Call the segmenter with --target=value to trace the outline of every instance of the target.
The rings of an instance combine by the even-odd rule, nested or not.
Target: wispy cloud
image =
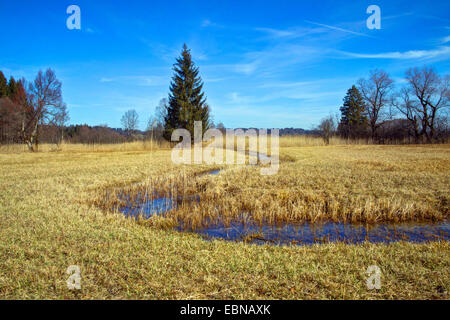
[[[232,70],[236,72],[236,73],[240,73],[246,75],[250,75],[254,73],[257,69],[258,65],[260,64],[260,60],[259,59],[248,63],[242,63],[234,64]]]
[[[159,86],[166,85],[168,84],[168,80],[166,76],[156,76],[150,75],[152,76],[126,76],[108,77],[104,77],[100,79],[100,82],[105,83],[113,82],[128,83],[132,85],[145,86]]]
[[[319,23],[310,21],[309,20],[305,20],[307,23],[319,26],[330,29],[343,32],[366,37],[374,38],[373,36],[358,32],[342,28],[324,24]]]
[[[283,99],[289,99],[294,104],[301,102],[315,103],[320,104],[329,103],[330,99],[339,98],[344,95],[348,87],[354,80],[353,78],[339,78],[320,79],[309,81],[299,81],[267,82],[252,88],[253,94],[249,95],[244,95],[239,92],[235,91],[225,95],[221,102],[230,105],[238,106],[242,105],[253,106],[263,106],[266,102],[276,103]]]
[[[204,19],[201,24],[202,27],[207,27],[212,25],[212,22],[208,19]]]
[[[280,30],[271,28],[267,28],[261,27],[263,28],[255,28],[256,31],[260,31],[265,33],[275,38],[291,37],[296,35],[297,33],[294,31],[284,30]]]
[[[450,47],[443,46],[436,49],[428,50],[413,50],[402,52],[396,51],[398,52],[390,52],[369,54],[340,51],[339,52],[346,56],[354,58],[384,59],[424,59],[441,58],[450,56]]]
[[[450,22],[450,20],[446,18],[442,18],[437,16],[431,15],[418,15],[418,16],[423,18],[435,20],[445,22]]]
[[[288,44],[283,43],[278,45],[257,51],[248,52],[244,54],[242,61],[234,64],[228,65],[228,69],[237,73],[245,75],[255,75],[267,77],[277,73],[281,73],[285,71],[286,68],[291,68],[296,65],[302,65],[309,68],[314,60],[315,61],[328,51],[318,47],[300,45]]]
[[[269,28],[263,27],[253,29],[256,31],[265,33],[269,38],[278,39],[287,38],[285,39],[290,39],[303,37],[315,34],[325,33],[327,29],[321,28],[315,28],[295,27],[284,30],[280,29]]]
[[[215,27],[224,28],[224,26],[214,22],[209,19],[203,19],[201,23],[201,27],[205,28],[208,27]]]
[[[269,92],[262,97],[266,100],[271,100],[276,101],[281,98],[285,98],[306,101],[304,100],[313,101],[320,101],[328,99],[330,97],[340,97],[345,91],[348,86],[354,79],[350,78],[328,78],[309,81],[278,82],[262,84],[259,88],[267,90]],[[327,87],[327,91],[323,89]]]
[[[400,18],[402,17],[414,15],[414,12],[407,12],[400,14],[396,15],[384,16],[383,15],[382,20],[387,20]]]
[[[284,44],[257,51],[249,51],[240,56],[238,61],[226,64],[206,64],[201,66],[202,70],[212,77],[221,78],[225,75],[228,78],[234,74],[245,76],[270,77],[275,73],[282,73],[284,69],[295,65],[312,61],[318,57],[319,50],[315,48],[306,46],[290,45]]]
[[[447,36],[441,39],[441,43],[444,44],[450,42],[450,36]]]
[[[102,33],[101,30],[95,27],[93,27],[92,25],[88,27],[84,26],[82,26],[81,31],[85,33],[91,34],[95,34],[97,35]]]

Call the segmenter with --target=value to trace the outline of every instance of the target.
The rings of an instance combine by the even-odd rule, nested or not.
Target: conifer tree
[[[367,130],[368,123],[368,119],[365,115],[365,107],[364,100],[361,94],[354,84],[347,92],[346,96],[344,98],[344,102],[340,109],[341,113],[341,118],[338,130],[341,135],[347,138],[355,138],[364,136]]]
[[[8,85],[8,96],[10,97],[14,97],[17,93],[18,88],[18,84],[12,76],[11,75]]]
[[[7,80],[1,70],[0,73],[0,98],[7,97],[9,94],[9,90],[7,82]]]
[[[208,129],[210,125],[209,118],[209,108],[206,103],[206,99],[203,92],[203,83],[199,74],[199,70],[192,60],[190,49],[184,44],[180,57],[176,61],[173,68],[174,73],[170,87],[169,102],[165,119],[165,131],[164,136],[167,140],[171,140],[171,135],[174,130],[178,128],[186,128],[191,134],[191,138],[194,139],[194,121],[202,121],[203,130]]]

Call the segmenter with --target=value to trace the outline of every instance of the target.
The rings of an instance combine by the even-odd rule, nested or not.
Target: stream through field
[[[338,222],[308,223],[287,223],[275,226],[266,224],[259,225],[250,221],[233,223],[228,226],[217,224],[211,225],[206,228],[193,231],[206,239],[218,238],[233,241],[244,241],[252,243],[284,245],[282,244],[306,244],[336,242],[354,243],[369,242],[383,242],[387,243],[395,241],[422,242],[441,240],[449,241],[450,223],[447,221],[439,223],[399,223],[395,224],[383,223],[366,225],[362,224],[353,224]],[[161,215],[177,207],[180,202],[200,202],[200,197],[195,195],[188,198],[165,198],[149,199],[136,206],[120,208],[120,211],[130,218],[140,215],[147,219],[154,215]],[[217,175],[221,171],[215,170],[203,174]],[[188,229],[178,226],[177,230],[192,232]]]

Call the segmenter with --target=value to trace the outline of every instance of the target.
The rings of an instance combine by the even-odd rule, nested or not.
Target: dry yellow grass
[[[92,144],[70,143],[53,144],[47,143],[39,144],[39,152],[103,152],[126,151],[147,151],[163,149],[170,149],[170,144],[164,141],[154,141],[146,140],[144,141],[137,141],[113,144],[100,144],[96,143]],[[5,145],[0,145],[0,153],[24,153],[29,152],[28,147],[24,144],[7,144]]]
[[[203,241],[199,236],[151,227],[100,209],[95,204],[106,191],[148,181],[169,181],[181,176],[191,177],[213,167],[175,166],[170,162],[170,152],[166,150],[97,152],[81,151],[0,154],[0,298],[113,299],[143,298],[156,299],[272,298],[277,299],[346,299],[401,298],[448,299],[449,284],[450,248],[446,241],[423,244],[404,243],[347,245],[340,244],[282,247],[261,246],[220,241]],[[393,147],[343,146],[339,147],[291,148],[281,150],[296,162],[282,162],[279,174],[266,179],[256,174],[256,168],[228,168],[219,175],[198,177],[193,180],[206,187],[217,187],[201,196],[228,195],[237,203],[263,203],[263,196],[270,196],[281,204],[286,199],[302,200],[311,192],[311,201],[322,201],[313,195],[332,196],[337,200],[369,198],[376,205],[376,194],[387,200],[392,193],[396,199],[422,207],[429,203],[430,209],[438,204],[437,193],[446,198],[448,194],[449,146]],[[365,271],[369,265],[378,265],[383,273],[381,290],[367,290]],[[78,265],[81,269],[81,291],[68,291],[66,270],[69,265]]]
[[[154,198],[164,196],[176,199],[180,196],[197,195],[201,198],[198,203],[186,203],[165,216],[176,224],[183,224],[195,229],[220,222],[226,225],[238,221],[244,212],[254,222],[272,224],[304,222],[316,222],[329,220],[356,223],[400,222],[413,221],[442,221],[448,219],[450,186],[448,173],[450,169],[450,149],[448,145],[428,146],[369,146],[342,146],[283,148],[281,156],[282,163],[278,173],[270,176],[259,175],[259,167],[237,166],[228,166],[217,176],[196,176],[196,171],[203,170],[194,166],[186,167],[181,174],[175,172],[167,176],[152,176],[140,183],[126,188],[116,188],[108,189],[96,198],[96,204],[106,210],[112,211],[126,204],[120,194],[124,192],[132,198],[132,203],[140,203],[147,194]]]

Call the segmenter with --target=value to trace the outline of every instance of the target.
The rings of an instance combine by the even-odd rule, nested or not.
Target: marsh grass
[[[329,146],[325,147],[284,148],[281,159],[282,163],[279,173],[268,177],[260,175],[258,167],[240,166],[228,166],[217,176],[202,175],[205,169],[193,167],[179,173],[156,177],[151,177],[141,184],[113,191],[107,189],[97,205],[106,210],[116,210],[122,207],[132,207],[143,203],[146,199],[169,198],[180,204],[162,216],[189,230],[195,230],[218,224],[228,227],[233,223],[242,222],[243,212],[252,223],[278,226],[287,223],[318,222],[331,221],[336,222],[373,224],[383,222],[397,223],[402,222],[434,222],[447,220],[449,212],[449,182],[447,172],[450,167],[449,154],[450,150],[447,146],[435,147],[360,146]],[[128,195],[129,201],[124,203],[120,193]],[[200,199],[194,202],[189,200],[194,194]]]
[[[143,141],[137,141],[122,143],[113,143],[109,144],[95,143],[90,144],[72,143],[68,143],[64,142],[59,144],[44,143],[39,145],[39,152],[105,152],[128,151],[146,151],[164,149],[169,149],[174,146],[177,142],[171,142],[164,140],[151,141],[147,139]],[[313,135],[288,135],[279,137],[279,144],[280,148],[302,147],[321,146],[325,146],[325,142],[321,137]],[[352,145],[371,145],[374,143],[369,139],[345,139],[337,136],[330,137],[329,145],[335,146]],[[29,152],[26,144],[5,144],[0,146],[0,153],[24,153]],[[407,140],[396,140],[394,141],[388,141],[387,144],[394,145],[406,145],[410,142]],[[271,137],[268,133],[268,153],[270,156],[270,149]],[[248,138],[245,142],[246,151],[248,150],[249,144]],[[223,147],[226,148],[226,141],[224,135],[223,143]],[[236,151],[237,138],[235,138],[234,149]],[[212,142],[203,143],[204,147]],[[449,143],[448,138],[446,143]],[[212,141],[213,145],[216,142]]]
[[[108,151],[102,152],[76,151],[0,154],[0,298],[6,299],[348,299],[449,299],[450,246],[446,240],[420,244],[407,243],[346,245],[342,243],[327,243],[319,245],[282,247],[220,241],[203,241],[201,236],[173,231],[168,219],[134,220],[101,208],[101,199],[108,190],[132,188],[147,183],[152,186],[161,181],[171,181],[177,186],[177,177],[184,174],[190,183],[190,190],[205,196],[224,197],[223,207],[237,208],[242,198],[248,206],[255,201],[264,204],[263,196],[272,194],[278,203],[289,209],[290,198],[300,191],[315,203],[320,200],[313,195],[333,195],[337,200],[370,198],[374,201],[398,201],[439,212],[448,207],[449,162],[448,145],[391,147],[349,146],[290,148],[283,150],[296,160],[281,163],[281,170],[274,180],[260,176],[256,168],[243,166],[226,168],[217,176],[195,176],[197,172],[213,168],[206,166],[176,166],[170,163],[170,151]],[[82,273],[81,291],[68,291],[66,270],[69,265],[79,265]],[[378,265],[383,273],[381,290],[368,290],[366,269],[371,265]],[[193,215],[197,212],[185,209]]]
[[[89,144],[73,143],[67,143],[55,144],[47,143],[39,144],[38,152],[107,152],[130,151],[145,151],[167,149],[171,147],[170,143],[163,141],[154,141],[147,140],[143,141],[132,141],[134,142],[104,144],[96,143]],[[0,146],[0,153],[28,153],[28,147],[24,144],[5,144]]]

